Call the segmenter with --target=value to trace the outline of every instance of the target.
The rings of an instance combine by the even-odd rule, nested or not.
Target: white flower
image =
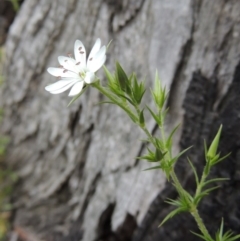
[[[101,46],[101,40],[97,39],[91,51],[86,62],[86,51],[84,46],[81,41],[77,40],[75,41],[74,50],[75,59],[73,58],[61,56],[57,57],[60,64],[60,68],[56,68],[52,67],[48,68],[47,70],[50,74],[59,78],[59,81],[45,87],[45,91],[46,90],[53,94],[58,94],[63,92],[71,88],[70,93],[69,91],[69,96],[75,96],[81,92],[85,84],[89,84],[93,83],[96,79],[94,73],[101,68],[104,63],[106,59],[106,46]]]

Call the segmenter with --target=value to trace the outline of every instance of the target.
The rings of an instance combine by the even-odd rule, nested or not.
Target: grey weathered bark
[[[7,60],[6,65],[6,82],[0,97],[6,113],[1,129],[12,137],[6,160],[15,168],[21,179],[15,190],[13,201],[17,209],[13,218],[14,226],[26,230],[34,235],[36,240],[88,240],[198,240],[188,230],[196,230],[196,226],[190,216],[181,215],[168,222],[163,228],[157,229],[158,224],[170,209],[163,201],[167,197],[177,196],[160,171],[140,172],[150,165],[136,160],[136,156],[144,153],[145,148],[139,140],[144,136],[119,109],[113,106],[95,106],[103,98],[96,91],[91,89],[69,108],[66,107],[69,100],[66,93],[58,96],[52,96],[43,89],[54,79],[46,72],[46,67],[57,65],[57,56],[72,51],[75,39],[81,39],[89,49],[98,36],[106,44],[113,38],[106,65],[113,70],[114,61],[118,60],[128,72],[135,71],[140,78],[146,78],[147,85],[151,87],[156,68],[165,85],[170,89],[169,101],[170,113],[167,124],[168,129],[180,122],[184,122],[174,144],[176,152],[183,148],[194,144],[194,148],[188,153],[201,171],[204,162],[203,157],[202,138],[211,139],[222,122],[224,126],[221,148],[224,153],[232,151],[231,157],[216,169],[214,175],[229,177],[230,181],[226,183],[201,205],[201,212],[211,231],[215,231],[223,215],[227,227],[236,231],[240,231],[239,186],[240,177],[239,152],[239,116],[240,106],[239,97],[240,67],[239,63],[240,43],[239,39],[240,29],[239,18],[240,0],[210,0],[162,0],[156,1],[144,0],[113,1],[109,0],[51,0],[25,0],[10,30],[6,45]],[[183,183],[190,189],[195,185],[185,158],[182,158],[177,166],[177,172]],[[149,117],[148,126],[155,133],[155,124]],[[152,104],[148,94],[145,100],[147,104]]]

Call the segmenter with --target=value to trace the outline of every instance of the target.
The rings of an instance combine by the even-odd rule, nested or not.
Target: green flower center
[[[86,72],[84,71],[83,71],[79,72],[79,74],[80,78],[85,79],[86,75]]]

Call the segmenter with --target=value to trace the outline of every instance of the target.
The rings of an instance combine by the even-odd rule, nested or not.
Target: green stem
[[[188,201],[188,204],[191,208],[190,212],[191,214],[194,218],[197,224],[199,229],[205,237],[207,237],[210,241],[211,239],[211,237],[206,227],[203,222],[203,221],[198,212],[198,210],[195,204],[193,204],[187,197],[184,199]],[[185,191],[178,179],[175,173],[174,168],[170,173],[170,174],[178,192],[179,193],[183,194],[185,197]]]
[[[114,103],[116,104],[124,110],[131,118],[135,123],[138,121],[138,118],[127,105],[120,102],[116,97],[112,96],[106,88],[101,86],[98,82],[96,82],[91,85],[100,91],[99,92],[106,96],[107,97]]]
[[[195,192],[195,197],[199,195],[201,193],[202,187],[207,177],[205,170],[207,168],[205,167],[200,181],[198,185],[197,184],[196,194]]]
[[[191,211],[190,211],[192,216],[193,216],[200,230],[204,236],[211,240],[212,240],[210,235],[207,230],[198,212],[197,208],[186,195],[186,192],[179,181],[175,173],[174,168],[172,168],[171,172],[170,170],[170,175],[177,190],[180,195],[180,193],[185,196]],[[140,125],[139,121],[138,123],[138,118],[127,105],[122,103],[105,88],[100,85],[99,82],[96,82],[91,85],[100,91],[102,94],[109,98],[112,102],[116,104],[120,107],[130,116],[133,121],[139,125],[139,126],[145,133],[148,137],[152,144],[155,146],[155,141],[152,135],[148,130],[145,125]],[[165,134],[163,126],[161,129],[162,138],[166,139],[165,138]],[[135,105],[135,108],[138,114],[140,113],[139,107]],[[200,183],[202,183],[205,179],[203,176]],[[170,159],[170,154],[169,149],[167,154]]]
[[[197,224],[199,229],[202,233],[205,238],[207,238],[207,240],[212,240],[212,239],[206,227],[203,222],[203,221],[198,212],[198,210],[194,205],[191,211],[191,214],[194,218]]]

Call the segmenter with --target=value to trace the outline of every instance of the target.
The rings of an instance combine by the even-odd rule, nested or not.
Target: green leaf
[[[169,151],[167,151],[163,153],[160,149],[156,148],[155,155],[156,160],[161,161],[167,153]]]
[[[107,45],[106,48],[106,50],[107,52],[113,40],[111,39]]]
[[[240,238],[240,234],[234,236],[233,232],[229,231],[228,231],[225,233],[223,233],[223,219],[222,219],[220,228],[217,232],[215,236],[216,237],[216,241],[234,241]]]
[[[196,169],[193,164],[189,158],[187,158],[188,161],[193,171],[195,178],[195,180],[198,187],[199,184],[199,177],[198,177]]]
[[[215,179],[211,179],[205,182],[204,183],[202,186],[203,187],[210,184],[214,182],[225,181],[230,179],[228,178],[213,178]]]
[[[193,147],[191,146],[187,148],[181,152],[175,157],[171,160],[170,161],[171,166],[175,164],[179,157],[182,155],[191,148]]]
[[[144,110],[143,108],[139,115],[139,121],[140,125],[143,125],[144,127],[145,123],[144,112]]]
[[[144,156],[137,157],[137,159],[144,159],[150,162],[158,162],[158,160],[156,160],[154,152],[152,152],[147,146],[148,152],[148,154]]]
[[[166,142],[166,147],[169,149],[172,145],[172,138],[177,129],[179,128],[180,124],[178,124],[172,131],[169,136]]]
[[[162,169],[161,166],[162,165],[157,165],[159,166],[156,166],[142,170],[145,171],[158,169]]]
[[[205,138],[204,140],[204,148],[205,158],[206,162],[208,162],[207,157],[207,146]]]
[[[146,160],[149,162],[159,162],[157,160],[149,155],[146,155],[144,156],[135,157],[137,158],[135,159]]]
[[[162,126],[161,119],[149,108],[151,107],[146,106],[152,116],[156,122],[159,126]]]
[[[108,70],[106,66],[104,64],[103,67],[104,71],[109,83],[114,83],[115,82],[114,77]]]
[[[107,78],[108,82],[108,86],[111,91],[117,95],[122,94],[123,94],[123,93],[120,86],[118,81],[108,70],[106,66],[103,66],[105,74]]]
[[[182,212],[185,212],[186,210],[184,208],[180,207],[170,212],[163,220],[160,224],[159,227],[160,227],[167,221],[176,215]]]
[[[89,85],[86,85],[79,94],[74,97],[73,98],[69,103],[67,107],[68,107],[78,99],[89,87]]]
[[[176,200],[168,198],[167,199],[165,202],[169,204],[174,206],[181,207],[181,203],[180,200]]]
[[[108,104],[117,104],[111,101],[102,101],[100,102],[99,102],[95,105]]]
[[[131,92],[129,84],[129,80],[125,72],[121,66],[117,61],[116,63],[116,76],[122,90],[127,93],[127,94],[131,96]]]
[[[215,241],[210,237],[205,237],[204,235],[196,233],[192,231],[190,231],[190,232],[204,240],[209,241]]]
[[[132,88],[133,96],[135,100],[138,105],[140,104],[143,96],[146,90],[145,88],[145,84],[142,82],[139,83],[139,85],[135,74],[131,74],[133,75],[130,78],[130,79],[132,83]]]
[[[198,196],[194,198],[195,203],[199,203],[202,198],[208,195],[209,195],[210,192],[214,190],[219,188],[221,186],[214,186],[216,187],[209,188],[201,192]]]
[[[118,94],[118,95],[126,100],[131,104],[134,106],[134,104],[131,99],[127,97],[123,94]]]
[[[213,158],[212,165],[216,165],[218,163],[222,161],[231,155],[231,153],[228,153],[228,154],[222,157],[223,158],[217,158],[215,161]]]

